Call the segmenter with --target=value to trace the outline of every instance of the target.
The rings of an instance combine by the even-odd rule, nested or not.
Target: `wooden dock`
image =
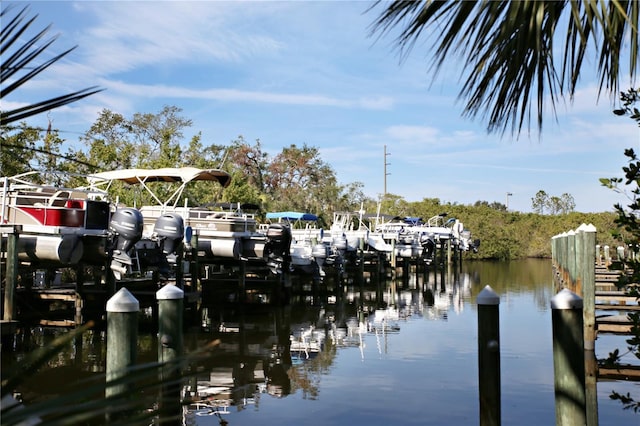
[[[615,250],[618,257],[612,258],[609,246],[600,247],[596,241],[596,229],[591,225],[582,225],[574,230],[552,237],[552,261],[556,292],[566,288],[581,298],[584,324],[583,333],[585,353],[594,353],[598,336],[604,334],[620,335],[621,338],[634,335],[633,324],[628,314],[640,312],[639,298],[629,295],[628,290],[640,285],[636,283],[619,287],[620,278],[624,275],[630,276],[632,271],[624,268],[624,250]],[[640,367],[637,363],[629,364],[608,365],[601,360],[593,364],[594,371],[588,374],[600,380],[619,380],[640,381]],[[626,342],[622,341],[619,346],[626,347]]]
[[[634,284],[629,286],[624,290],[619,289],[616,285],[620,276],[627,272],[616,270],[610,270],[601,267],[596,269],[595,284],[596,333],[630,334],[632,325],[628,317],[629,312],[640,312],[640,305],[637,298],[628,294],[627,290],[631,287],[638,287]]]

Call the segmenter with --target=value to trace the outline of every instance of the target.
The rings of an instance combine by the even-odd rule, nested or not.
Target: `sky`
[[[531,212],[534,195],[541,190],[551,196],[572,195],[578,212],[611,212],[615,203],[628,204],[628,197],[601,186],[599,178],[622,177],[626,148],[638,148],[640,132],[633,120],[612,114],[616,98],[599,96],[596,76],[586,72],[571,103],[568,99],[556,105],[556,115],[546,114],[542,133],[524,130],[520,136],[488,134],[484,120],[462,118],[463,104],[459,98],[461,62],[452,60],[434,80],[426,43],[419,41],[407,57],[400,57],[392,35],[371,35],[371,25],[382,9],[366,12],[372,3],[361,1],[59,1],[21,2],[3,1],[3,5],[29,6],[30,16],[38,15],[33,28],[39,30],[51,24],[48,34],[59,38],[47,50],[50,56],[77,45],[74,51],[2,101],[3,110],[97,85],[105,91],[28,120],[30,125],[46,128],[50,118],[65,142],[64,147],[79,148],[78,136],[89,129],[104,108],[131,118],[136,113],[158,113],[167,105],[182,109],[181,115],[194,123],[185,133],[185,145],[194,134],[201,133],[203,144],[228,145],[240,136],[252,145],[257,139],[271,157],[292,144],[318,148],[322,160],[333,168],[340,184],[363,182],[365,194],[377,200],[386,190],[411,202],[436,197],[443,203],[472,204],[478,201],[501,202],[514,211]],[[621,91],[631,87],[622,83]]]

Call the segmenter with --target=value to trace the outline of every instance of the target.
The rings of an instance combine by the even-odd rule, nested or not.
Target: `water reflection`
[[[248,405],[259,405],[260,393],[280,398],[299,393],[303,399],[312,400],[318,398],[320,377],[330,370],[339,351],[345,348],[357,348],[363,360],[366,336],[373,336],[377,351],[382,354],[388,351],[389,335],[400,333],[405,322],[412,318],[446,322],[450,313],[459,314],[472,297],[474,283],[470,272],[451,268],[444,271],[413,270],[398,277],[372,272],[360,277],[352,277],[345,282],[325,279],[321,288],[314,288],[316,284],[300,282],[298,288],[302,291],[294,293],[290,304],[281,307],[255,302],[269,300],[270,296],[253,294],[253,303],[241,304],[215,303],[224,300],[235,300],[234,296],[220,292],[202,303],[202,328],[190,334],[192,350],[210,340],[218,340],[220,343],[209,364],[196,366],[203,373],[185,389],[194,402],[190,407],[187,416],[225,414],[230,406],[242,411]],[[482,271],[473,271],[477,277],[481,277]]]
[[[552,294],[550,261],[538,260],[509,263],[467,262],[459,269],[440,271],[417,271],[392,277],[389,271],[353,275],[342,281],[327,277],[322,284],[301,280],[294,283],[290,303],[281,306],[269,302],[273,297],[268,286],[256,286],[250,290],[245,304],[229,288],[211,286],[198,308],[196,320],[188,324],[184,339],[187,354],[216,341],[210,355],[185,367],[189,375],[183,394],[191,400],[184,413],[185,424],[215,425],[222,416],[232,424],[285,424],[305,418],[313,408],[316,423],[347,423],[390,424],[399,413],[380,409],[381,405],[401,407],[405,424],[473,424],[477,422],[477,395],[475,297],[488,284],[501,296],[501,310],[504,303],[503,366],[506,373],[503,385],[503,418],[507,424],[553,424],[553,393],[549,301]],[[106,338],[104,330],[94,329],[80,336],[17,390],[27,403],[61,395],[85,377],[105,372]],[[11,341],[2,345],[2,379],[30,352],[45,345],[64,330],[37,328],[21,328]],[[152,317],[143,319],[138,344],[139,362],[153,361],[157,356],[157,339]],[[420,393],[431,396],[425,401],[414,397]],[[526,323],[528,333],[523,333],[518,323]],[[511,312],[511,303],[520,304]],[[315,409],[304,403],[313,401]]]

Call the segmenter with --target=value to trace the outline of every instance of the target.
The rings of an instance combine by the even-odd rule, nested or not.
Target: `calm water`
[[[198,315],[198,326],[192,328],[184,340],[188,351],[215,339],[221,340],[211,358],[201,365],[196,384],[193,380],[191,389],[197,389],[203,404],[186,413],[185,424],[219,426],[221,416],[231,425],[390,425],[478,425],[477,314],[475,302],[478,292],[489,284],[500,297],[502,423],[506,425],[551,425],[555,424],[550,299],[553,295],[552,274],[549,260],[527,260],[507,263],[467,262],[460,271],[442,274],[414,274],[395,280],[373,276],[350,281],[339,291],[319,294],[309,290],[306,296],[296,296],[288,306],[277,308],[259,301],[268,297],[257,291],[245,305],[229,303],[230,296],[220,293],[210,296]],[[94,371],[104,371],[104,333],[92,333],[84,342],[82,352],[75,347],[54,361],[57,368],[44,372],[40,379],[21,390],[26,397],[42,397],[43,390],[56,388],[55,382],[69,383]],[[640,415],[622,409],[619,403],[609,400],[611,390],[640,397],[640,384],[616,382],[597,382],[600,425],[640,425]],[[37,329],[28,337],[21,337],[14,352],[3,348],[3,372],[21,357],[21,350],[43,344],[51,338],[50,331]],[[596,342],[596,357],[604,357],[614,348],[625,348],[624,337],[600,336]],[[140,358],[152,358],[157,351],[154,335],[140,333]]]

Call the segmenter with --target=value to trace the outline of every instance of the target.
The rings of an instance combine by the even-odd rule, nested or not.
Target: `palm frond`
[[[434,78],[448,60],[457,59],[462,62],[461,77],[463,84],[458,96],[465,101],[463,115],[473,118],[479,116],[486,120],[488,132],[505,132],[510,126],[512,134],[519,134],[526,123],[531,128],[532,110],[537,114],[537,129],[542,130],[545,102],[548,98],[554,113],[557,101],[564,97],[573,98],[587,54],[595,51],[597,63],[596,70],[601,89],[616,95],[623,71],[621,65],[624,52],[629,51],[628,74],[632,81],[636,76],[638,61],[638,28],[640,2],[615,0],[609,1],[437,1],[410,1],[376,2],[369,11],[380,6],[384,8],[372,25],[372,34],[386,35],[399,26],[400,32],[395,41],[403,59],[414,48],[418,39],[426,37],[433,59]],[[564,50],[556,50],[555,41],[564,41]]]
[[[8,55],[0,66],[0,81],[8,83],[0,88],[0,99],[4,98],[27,83],[33,78],[73,51],[75,47],[66,50],[41,63],[31,66],[56,40],[57,36],[44,40],[50,28],[50,25],[22,43],[22,37],[36,20],[37,16],[28,19],[28,7],[24,7],[4,25],[0,31],[0,55]],[[0,112],[0,125],[5,125],[53,109],[72,103],[103,90],[94,86],[68,94],[59,96],[12,110]],[[0,12],[0,19],[5,19],[14,6],[10,5]]]

